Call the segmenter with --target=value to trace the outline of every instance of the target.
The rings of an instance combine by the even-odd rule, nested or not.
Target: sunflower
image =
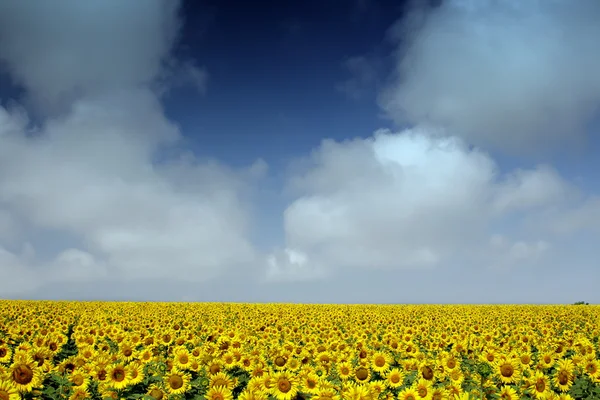
[[[226,351],[221,357],[221,359],[225,368],[230,369],[231,369],[238,365],[238,363],[235,356],[232,351]]]
[[[68,400],[85,400],[90,398],[90,393],[86,390],[88,389],[80,388],[74,388],[73,391],[69,397]]]
[[[561,394],[558,396],[558,400],[575,400],[571,395],[567,394]]]
[[[371,372],[370,369],[364,366],[359,366],[355,368],[354,373],[354,377],[357,382],[362,383],[366,383],[370,380],[371,376]]]
[[[460,369],[460,363],[458,359],[452,354],[450,354],[446,357],[444,357],[443,362],[443,366],[449,371],[451,371],[457,368]]]
[[[520,363],[522,369],[528,369],[531,367],[532,361],[532,355],[530,351],[523,351],[518,354],[518,359]]]
[[[210,380],[209,387],[213,387],[220,386],[225,387],[230,390],[233,390],[235,386],[233,379],[223,372],[216,373],[218,374],[213,375],[209,378]]]
[[[520,378],[520,374],[518,368],[517,362],[512,359],[506,359],[501,361],[494,363],[494,370],[504,384],[508,384],[513,383]]]
[[[133,347],[130,343],[123,341],[119,346],[119,348],[118,353],[122,360],[126,362],[132,361],[136,355]]]
[[[96,363],[91,365],[90,368],[90,373],[91,377],[101,383],[105,382],[108,378],[109,374],[108,368],[105,363],[101,362],[100,363],[96,362]]]
[[[37,347],[32,350],[31,355],[36,365],[42,373],[47,373],[51,371],[53,366],[51,360],[53,356],[49,350],[44,347]]]
[[[155,384],[152,384],[148,389],[146,393],[149,396],[157,400],[163,400],[167,395],[164,391]]]
[[[385,373],[390,367],[390,365],[393,360],[391,356],[387,353],[380,351],[376,351],[371,358],[371,367],[373,371],[380,373]]]
[[[391,368],[393,369],[389,370],[385,377],[387,384],[390,388],[397,388],[403,385],[404,379],[405,377],[403,373],[397,368]]]
[[[448,394],[451,399],[454,399],[463,395],[464,394],[464,390],[463,390],[461,385],[457,385],[453,383],[450,384],[446,386],[446,390]]]
[[[207,366],[207,370],[209,375],[213,375],[218,373],[222,371],[224,369],[223,364],[220,359],[216,359],[211,361],[210,361]]]
[[[583,363],[583,368],[585,372],[590,378],[594,379],[599,377],[600,375],[600,364],[598,360],[587,358]]]
[[[368,383],[369,388],[371,392],[372,393],[373,393],[375,398],[378,398],[387,388],[387,381],[377,380],[376,381],[372,381]]]
[[[173,363],[177,368],[182,369],[189,369],[190,362],[192,361],[192,356],[184,346],[180,346],[173,350]]]
[[[70,375],[69,376],[68,378],[71,383],[73,387],[73,389],[80,389],[84,391],[86,391],[90,383],[90,379],[87,375],[80,371],[77,371]]]
[[[495,362],[498,356],[498,354],[495,350],[491,348],[487,348],[479,357],[480,360],[491,364]]]
[[[2,344],[1,346],[0,344],[0,363],[9,363],[11,359],[13,352],[11,348],[6,344]]]
[[[502,386],[502,387],[499,394],[498,393],[499,399],[500,400],[518,400],[519,396],[514,388],[510,386]]]
[[[431,400],[447,400],[448,396],[446,390],[442,387],[436,387],[438,388],[433,388],[431,391]]]
[[[369,386],[353,382],[348,382],[345,387],[342,395],[344,399],[351,400],[371,400],[375,397],[371,391]]]
[[[458,369],[454,369],[449,372],[448,376],[453,384],[461,385],[464,380],[464,376],[463,372],[460,369],[456,368]]]
[[[555,362],[555,356],[554,352],[550,351],[548,351],[543,353],[538,362],[538,366],[542,367],[540,368],[547,369],[552,368]]]
[[[0,381],[0,399],[7,400],[20,400],[21,398],[17,389],[17,388],[12,385],[9,381],[1,380]]]
[[[318,392],[319,383],[320,379],[314,372],[309,372],[309,373],[300,378],[300,385],[301,391],[309,394],[313,394]]]
[[[287,369],[291,371],[298,371],[302,365],[300,361],[296,357],[292,357],[288,360],[287,365]]]
[[[341,400],[341,398],[336,392],[333,388],[321,388],[311,398],[311,400]]]
[[[185,393],[190,390],[191,387],[190,382],[191,378],[190,374],[178,369],[174,367],[171,371],[167,373],[163,379],[165,384],[165,388],[168,394],[181,394]]]
[[[42,376],[40,370],[36,367],[34,362],[30,355],[26,353],[22,353],[19,357],[16,352],[13,363],[9,369],[9,382],[20,392],[31,392],[34,387],[39,387],[42,383]]]
[[[561,392],[565,392],[569,390],[573,383],[574,377],[573,372],[575,368],[571,360],[567,359],[562,359],[557,362],[556,371],[552,380],[552,382],[556,388],[558,388]]]
[[[418,397],[418,399],[425,399],[429,400],[431,397],[432,387],[432,383],[424,378],[420,378],[418,381],[413,384],[413,387],[417,393]]]
[[[286,371],[276,372],[272,375],[273,381],[272,380],[273,385],[270,391],[272,395],[276,397],[277,400],[289,400],[293,399],[296,395],[298,391],[298,384],[296,378],[290,373]]]
[[[342,381],[346,381],[350,378],[353,371],[350,362],[341,362],[336,365],[336,371],[339,377]]]
[[[549,378],[541,371],[536,371],[535,375],[532,378],[529,387],[530,390],[536,399],[543,399],[549,395],[550,391]]]
[[[260,391],[253,391],[246,389],[239,395],[238,399],[241,400],[268,400],[268,395],[266,392]]]
[[[414,388],[409,387],[404,389],[399,393],[398,394],[398,400],[417,400],[419,399],[418,394]]]
[[[126,370],[125,366],[121,363],[113,365],[108,367],[108,377],[107,381],[110,387],[118,390],[123,389],[129,385],[129,381]]]
[[[233,400],[233,395],[230,389],[227,388],[223,386],[214,386],[209,389],[205,396],[206,400]]]
[[[126,366],[127,375],[131,385],[135,385],[143,381],[144,377],[144,368],[143,364],[139,361],[132,362]]]

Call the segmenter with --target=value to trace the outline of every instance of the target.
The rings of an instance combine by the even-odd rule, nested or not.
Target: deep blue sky
[[[191,89],[182,89],[173,93],[166,101],[167,113],[180,123],[186,135],[203,137],[196,150],[199,154],[220,157],[230,162],[246,164],[259,155],[276,165],[293,155],[310,151],[325,137],[337,139],[370,135],[375,129],[391,124],[382,118],[376,103],[376,84],[366,87],[363,98],[351,99],[335,87],[352,76],[343,64],[349,57],[364,56],[377,59],[384,73],[390,67],[388,58],[391,50],[384,41],[386,32],[403,11],[402,2],[371,1],[363,6],[357,1],[324,1],[310,0],[302,2],[281,1],[245,2],[234,1],[186,2],[183,8],[185,23],[179,52],[206,67],[210,75],[207,92],[203,95]]]

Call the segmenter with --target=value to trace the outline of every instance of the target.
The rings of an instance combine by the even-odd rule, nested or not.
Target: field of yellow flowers
[[[241,399],[310,399],[314,400],[393,399],[411,400],[458,399],[600,399],[600,369],[599,358],[600,306],[521,306],[319,305],[205,303],[149,303],[0,301],[0,400],[35,399],[203,399],[218,400]]]

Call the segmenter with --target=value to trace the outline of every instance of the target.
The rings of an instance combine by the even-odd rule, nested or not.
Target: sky
[[[0,298],[15,299],[342,303],[497,303],[560,304],[582,301],[599,304],[600,184],[600,38],[600,3],[595,0],[411,0],[327,0],[242,2],[229,0],[66,1],[42,3],[7,0],[0,3]]]

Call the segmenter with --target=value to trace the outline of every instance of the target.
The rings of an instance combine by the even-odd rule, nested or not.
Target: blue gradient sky
[[[572,8],[567,0],[479,2],[363,0],[247,3],[235,1],[153,1],[124,4],[117,2],[50,5],[38,8],[12,0],[0,5],[0,281],[15,283],[0,287],[0,297],[219,301],[549,303],[600,300],[595,287],[600,278],[595,252],[600,239],[600,163],[600,50],[597,40],[600,6],[591,0]]]

